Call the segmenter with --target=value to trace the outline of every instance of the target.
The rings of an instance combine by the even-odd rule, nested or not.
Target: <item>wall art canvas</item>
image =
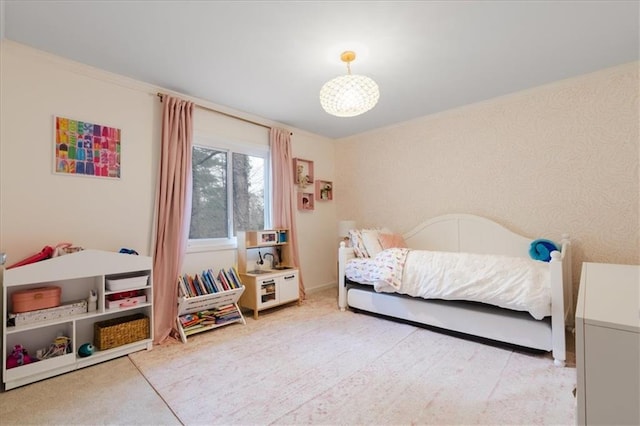
[[[121,174],[121,130],[113,127],[55,116],[55,172],[63,174],[120,179]]]

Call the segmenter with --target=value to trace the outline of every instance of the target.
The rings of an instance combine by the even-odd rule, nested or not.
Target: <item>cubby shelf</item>
[[[144,349],[151,350],[153,338],[153,297],[152,258],[97,250],[86,250],[2,271],[3,309],[2,373],[6,390],[58,375]],[[50,285],[61,286],[61,304],[87,298],[91,290],[97,293],[96,310],[51,320],[47,320],[16,326],[7,324],[8,313],[12,312],[12,294],[17,291],[41,287]],[[96,350],[91,356],[81,357],[77,354],[81,344],[94,342],[94,323],[139,313],[149,317],[149,338],[102,351]],[[137,286],[145,295],[147,301],[130,307],[107,308],[106,297],[117,292],[106,290],[106,279],[116,279],[123,276],[148,277],[144,286]],[[20,345],[27,349],[30,356],[35,358],[37,351],[47,347],[60,334],[71,338],[70,353],[7,369],[7,359],[15,345]]]

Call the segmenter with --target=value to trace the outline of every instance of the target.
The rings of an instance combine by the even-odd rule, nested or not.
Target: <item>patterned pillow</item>
[[[356,257],[365,258],[375,257],[383,249],[378,239],[380,233],[392,233],[388,228],[367,228],[369,229],[351,230],[349,231],[351,247],[354,249],[354,253]]]
[[[353,248],[355,256],[361,258],[365,258],[369,257],[363,242],[362,235],[360,230],[354,230],[349,230],[349,234],[351,246]]]

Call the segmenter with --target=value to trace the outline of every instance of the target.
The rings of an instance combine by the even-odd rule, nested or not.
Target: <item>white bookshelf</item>
[[[224,326],[239,322],[243,324],[247,324],[237,304],[238,300],[246,288],[244,287],[221,292],[192,297],[179,297],[178,302],[178,315],[176,318],[177,329],[180,335],[182,342],[186,343],[189,336]],[[232,304],[239,317],[238,319],[226,321],[222,323],[203,325],[197,328],[189,329],[185,329],[180,321],[180,317],[187,314],[197,314],[198,312],[214,310]]]
[[[2,369],[4,386],[6,390],[75,370],[144,349],[151,350],[153,339],[153,295],[152,258],[97,250],[85,250],[74,253],[2,271],[2,313],[3,317],[2,334]],[[17,291],[54,285],[61,287],[61,304],[88,298],[91,289],[97,293],[97,305],[96,310],[47,321],[42,321],[21,326],[9,325],[7,321],[8,315],[12,310],[11,295]],[[81,344],[94,342],[94,323],[114,319],[140,313],[149,318],[149,337],[138,341],[106,350],[98,351],[87,357],[80,357],[77,353]],[[59,334],[71,338],[71,350],[67,354],[8,369],[5,364],[15,345],[21,345],[27,349],[30,357],[35,358],[38,350],[48,347]],[[107,309],[107,295],[117,292],[106,290],[106,280],[129,277],[148,277],[137,281],[136,287],[126,290],[140,290],[146,297],[146,301],[131,306]]]

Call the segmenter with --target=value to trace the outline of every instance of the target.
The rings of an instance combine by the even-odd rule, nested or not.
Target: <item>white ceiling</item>
[[[6,1],[3,6],[2,31],[6,38],[86,64],[321,135],[336,139],[430,114],[639,59],[639,39],[640,1],[203,1]],[[323,112],[317,94],[324,82],[347,71],[338,54],[347,49],[355,50],[358,56],[352,64],[352,73],[367,75],[378,82],[381,93],[379,104],[366,114],[351,118],[336,118]]]

